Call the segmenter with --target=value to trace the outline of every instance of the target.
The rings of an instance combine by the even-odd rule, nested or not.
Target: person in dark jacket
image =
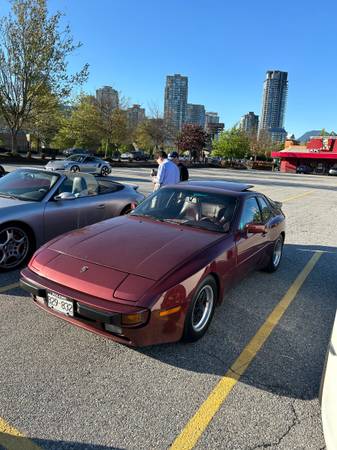
[[[177,152],[175,151],[173,152],[172,152],[168,155],[168,159],[175,163],[178,166],[180,174],[180,181],[188,181],[189,177],[189,173],[187,168],[183,163],[179,161],[179,156]]]

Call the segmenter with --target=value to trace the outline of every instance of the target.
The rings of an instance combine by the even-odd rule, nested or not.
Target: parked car
[[[131,210],[131,205],[141,202],[145,196],[137,192],[137,186],[130,186],[115,182],[109,179],[88,174],[47,171],[43,169],[28,169],[22,168],[10,173],[0,179],[0,270],[8,270],[17,268],[31,256],[33,251],[49,240],[62,233],[88,225],[119,215],[127,213]]]
[[[322,375],[320,393],[321,411],[324,436],[327,450],[333,450],[337,449],[337,429],[336,425],[337,409],[337,376],[336,378],[337,370],[337,313],[336,313],[330,340],[327,351],[324,369]]]
[[[130,161],[128,162],[137,161],[146,161],[149,159],[149,155],[141,151],[136,151],[132,152],[122,153],[120,159],[123,161]]]
[[[312,174],[313,172],[313,171],[312,167],[305,165],[301,165],[296,168],[296,173],[303,174]]]
[[[105,221],[99,224],[69,233],[52,241],[35,254],[26,269],[21,272],[21,286],[32,294],[35,304],[46,311],[75,325],[127,345],[141,346],[183,340],[194,341],[202,337],[211,323],[216,305],[221,303],[226,292],[234,281],[238,281],[250,271],[257,268],[272,272],[278,269],[281,260],[285,233],[285,218],[281,210],[281,204],[270,200],[263,195],[250,190],[251,186],[241,183],[192,181],[164,187],[147,197],[130,215]]]
[[[62,152],[64,156],[68,156],[80,154],[83,155],[90,155],[91,153],[90,151],[85,149],[79,148],[69,148],[71,149],[67,149]]]
[[[74,155],[69,157],[64,160],[54,160],[49,162],[45,167],[48,170],[68,170],[75,173],[78,172],[84,172],[98,174],[102,176],[107,176],[111,171],[111,167],[109,162],[103,160],[97,157],[89,155]]]
[[[335,165],[332,167],[331,167],[328,173],[330,174],[328,175],[332,175],[336,176],[337,174],[337,166]]]

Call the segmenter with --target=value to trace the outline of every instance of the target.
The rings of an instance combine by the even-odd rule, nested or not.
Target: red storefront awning
[[[307,159],[319,159],[334,160],[334,158],[337,162],[337,153],[335,152],[288,152],[282,151],[280,152],[272,152],[271,155],[274,158],[286,158]]]

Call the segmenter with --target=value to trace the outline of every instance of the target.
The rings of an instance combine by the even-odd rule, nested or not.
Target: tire
[[[273,251],[269,258],[269,260],[267,264],[262,270],[270,273],[275,272],[278,268],[280,264],[282,257],[283,251],[284,239],[282,235],[280,235],[277,239],[274,244]]]
[[[201,284],[197,288],[186,315],[182,339],[185,342],[194,342],[200,339],[206,332],[212,320],[217,299],[218,291],[217,284],[212,276],[207,276]]]
[[[108,167],[107,166],[103,166],[101,170],[101,176],[104,176],[102,177],[108,176],[108,175],[110,172]]]
[[[33,238],[30,232],[25,228],[19,225],[12,224],[8,224],[0,227],[0,271],[7,271],[17,269],[26,263],[33,253],[35,247]]]
[[[70,170],[71,172],[75,173],[80,172],[80,170],[79,166],[75,165],[71,167]]]

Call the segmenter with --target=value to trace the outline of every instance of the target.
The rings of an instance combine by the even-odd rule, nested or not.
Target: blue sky
[[[154,104],[162,111],[165,79],[167,74],[180,73],[189,77],[189,103],[203,103],[208,111],[218,111],[227,128],[234,125],[245,112],[252,111],[260,115],[263,83],[266,70],[284,70],[289,72],[289,91],[285,122],[286,130],[298,136],[309,130],[324,128],[337,131],[337,2],[323,0],[319,2],[298,0],[277,2],[263,0],[230,2],[225,0],[117,0],[49,0],[51,10],[60,9],[66,13],[65,22],[70,25],[75,38],[84,44],[70,59],[70,68],[75,71],[85,62],[90,63],[90,77],[83,90],[90,92],[103,85],[112,85],[133,103],[140,103],[148,110]]]

